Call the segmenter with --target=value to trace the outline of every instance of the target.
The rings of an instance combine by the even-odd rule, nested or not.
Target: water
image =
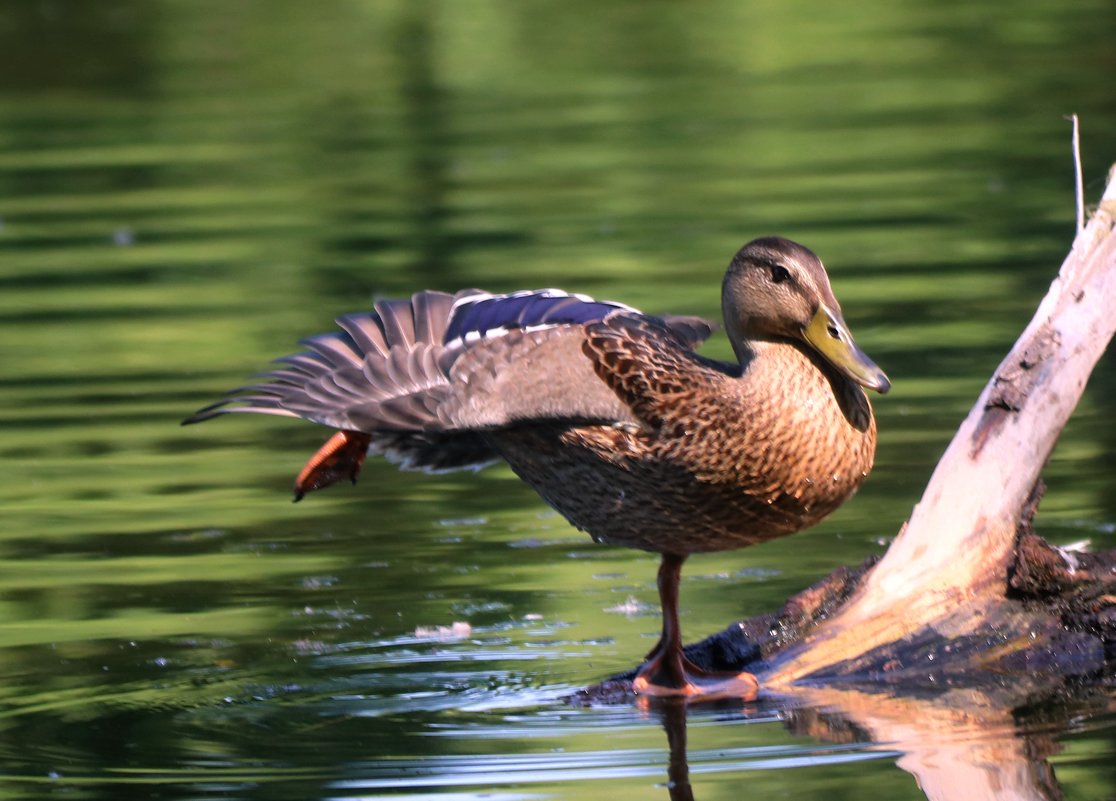
[[[771,702],[690,710],[570,707],[564,695],[634,664],[658,634],[653,558],[594,545],[554,515],[506,470],[425,478],[369,463],[357,488],[340,486],[291,506],[290,481],[326,432],[292,421],[235,418],[181,430],[178,420],[373,297],[430,288],[562,286],[648,309],[717,316],[720,271],[742,241],[778,231],[821,253],[860,345],[889,372],[896,389],[877,403],[882,438],[875,472],[855,500],[815,530],[742,552],[693,558],[682,581],[683,627],[692,640],[764,611],[835,568],[880,552],[905,518],[954,428],[1042,295],[1073,236],[1072,178],[1065,113],[1081,113],[1091,198],[1112,159],[1116,18],[1109,3],[895,3],[864,10],[804,3],[396,3],[16,2],[0,7],[0,646],[0,785],[6,798],[601,798],[737,798],[744,784],[756,796],[917,798],[941,785],[927,762],[966,777],[966,766],[1039,797],[1112,797],[1113,720],[1100,690],[1047,709],[984,710],[977,696],[940,706],[835,711],[824,698],[797,710]],[[1113,548],[1111,360],[1106,358],[1051,463],[1039,530],[1052,539]]]

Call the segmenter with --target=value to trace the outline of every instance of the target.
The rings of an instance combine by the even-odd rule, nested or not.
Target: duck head
[[[801,342],[818,353],[840,373],[863,387],[885,394],[890,388],[890,381],[880,368],[857,346],[848,329],[821,260],[806,247],[781,237],[767,237],[751,241],[738,251],[729,266],[723,283],[722,302],[726,331],[738,357],[742,360],[746,357],[749,340],[793,340]]]

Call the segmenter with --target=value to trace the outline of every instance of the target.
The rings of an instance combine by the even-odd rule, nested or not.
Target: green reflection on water
[[[683,587],[684,626],[695,639],[742,615],[765,612],[830,569],[880,551],[905,518],[949,436],[1042,294],[1073,233],[1065,112],[1083,115],[1087,177],[1104,174],[1116,122],[1109,86],[1116,20],[1108,3],[895,3],[860,9],[804,3],[627,3],[243,2],[114,1],[94,5],[11,2],[0,9],[0,556],[0,629],[9,776],[79,775],[69,789],[92,798],[117,779],[196,796],[274,779],[272,797],[321,795],[353,765],[382,756],[541,753],[493,708],[505,702],[552,713],[556,694],[633,665],[657,632],[653,558],[592,546],[504,470],[424,478],[369,464],[358,488],[339,487],[296,506],[287,503],[291,478],[326,432],[281,420],[232,420],[180,430],[179,419],[372,298],[421,288],[564,286],[648,309],[717,316],[721,268],[742,241],[774,231],[805,241],[825,258],[856,338],[896,382],[881,402],[879,467],[857,498],[816,530],[744,552],[692,559]],[[1056,539],[1112,544],[1111,360],[1107,361],[1050,465],[1042,526]],[[882,780],[917,798],[905,773],[874,765],[749,772],[754,792],[860,797]],[[560,795],[648,794],[647,777],[579,782],[566,774],[545,788]],[[789,739],[777,723],[710,731],[709,741],[756,749]],[[599,739],[558,724],[551,747],[605,754],[617,727]],[[415,639],[416,628],[470,622],[474,636],[444,643]],[[473,737],[500,724],[512,731],[489,749],[472,750]],[[732,796],[737,771],[703,785],[704,797]],[[649,749],[663,744],[656,725],[637,725],[632,736]],[[1104,783],[1103,765],[1071,773],[1080,788]],[[472,728],[458,737],[430,737],[449,721]],[[315,766],[313,777],[283,775],[290,764]],[[1076,747],[1110,746],[1107,728]],[[37,794],[15,782],[0,789],[13,798]]]

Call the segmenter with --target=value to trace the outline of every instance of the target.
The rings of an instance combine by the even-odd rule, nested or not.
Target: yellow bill
[[[839,312],[834,312],[822,304],[803,333],[806,340],[839,371],[860,385],[883,394],[890,390],[890,381],[884,373],[856,344]]]

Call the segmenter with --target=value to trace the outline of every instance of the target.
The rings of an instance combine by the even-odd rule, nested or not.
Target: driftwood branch
[[[1077,114],[1072,114],[1070,118],[1072,125],[1072,149],[1074,161],[1076,219],[1076,232],[1079,236],[1085,227],[1085,208],[1084,197],[1083,174],[1080,147],[1080,122]]]

